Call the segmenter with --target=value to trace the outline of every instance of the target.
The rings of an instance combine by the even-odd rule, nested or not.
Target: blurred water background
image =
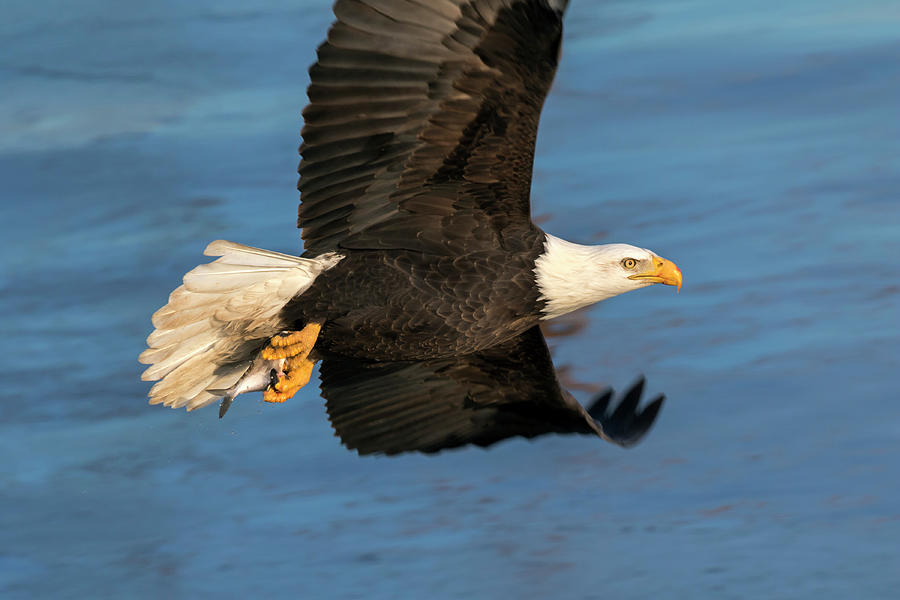
[[[552,339],[556,361],[580,387],[624,386],[644,372],[651,392],[668,393],[661,419],[644,444],[626,452],[590,438],[550,437],[424,456],[361,459],[338,445],[313,384],[283,406],[263,405],[259,394],[241,397],[222,422],[213,407],[190,414],[147,405],[136,358],[151,327],[149,317],[216,237],[296,253],[296,151],[309,65],[331,19],[329,0],[0,2],[0,330],[0,595],[4,598],[248,597],[349,598],[895,598],[900,581],[900,199],[900,4],[893,0],[762,0],[750,4],[707,0],[571,1],[562,64],[543,116],[536,165],[533,206],[545,229],[575,242],[633,242],[677,261],[686,277],[681,294],[658,287],[613,299],[572,320],[574,334]]]

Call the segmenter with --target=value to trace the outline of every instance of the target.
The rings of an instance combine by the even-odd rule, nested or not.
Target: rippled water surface
[[[327,1],[0,2],[0,234],[3,244],[0,278],[0,594],[4,597],[124,597],[596,598],[894,598],[900,585],[900,342],[900,8],[894,0],[717,2],[713,0],[572,1],[563,61],[541,125],[534,189],[535,215],[556,235],[582,242],[624,241],[648,247],[678,262],[686,276],[683,291],[655,287],[609,301],[574,319],[578,334],[553,339],[556,360],[573,382],[624,387],[639,373],[670,398],[647,442],[627,452],[589,438],[551,437],[429,456],[361,459],[338,445],[313,385],[281,407],[243,396],[221,422],[212,407],[193,414],[147,406],[137,358],[155,310],[216,237],[297,253],[295,168],[307,68],[331,18]]]

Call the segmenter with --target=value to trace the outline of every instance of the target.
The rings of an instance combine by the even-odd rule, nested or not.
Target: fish
[[[260,355],[250,365],[245,373],[234,385],[226,389],[209,389],[208,392],[223,397],[218,413],[220,419],[224,416],[237,396],[243,393],[261,391],[274,386],[278,382],[278,378],[284,374],[283,367],[285,359],[264,360]]]

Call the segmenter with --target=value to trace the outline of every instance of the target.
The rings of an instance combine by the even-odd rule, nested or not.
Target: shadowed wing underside
[[[555,74],[561,35],[561,19],[567,0],[337,0],[334,10],[338,18],[318,52],[318,61],[310,70],[309,104],[304,112],[299,221],[308,256],[335,249],[403,249],[456,254],[479,249],[514,248],[523,227],[531,227],[529,198],[534,148],[540,111]]]
[[[547,346],[538,327],[534,327],[518,337],[485,351],[460,357],[419,362],[365,363],[340,357],[325,357],[321,367],[321,388],[332,425],[346,446],[363,454],[395,454],[409,451],[432,452],[468,444],[483,446],[514,436],[533,437],[548,433],[571,433],[594,434],[620,446],[629,446],[638,442],[650,429],[663,403],[663,396],[657,397],[642,409],[638,409],[644,381],[640,379],[611,411],[612,391],[601,394],[587,410],[559,385]]]

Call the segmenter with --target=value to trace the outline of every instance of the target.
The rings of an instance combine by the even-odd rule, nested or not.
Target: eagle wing
[[[620,446],[629,446],[638,442],[651,428],[665,397],[658,396],[641,410],[638,406],[643,388],[643,379],[634,385],[611,411],[612,390],[600,395],[587,410],[559,385],[547,346],[539,327],[535,326],[518,337],[482,352],[461,357],[417,362],[369,363],[338,356],[324,358],[320,369],[321,388],[332,425],[345,445],[361,454],[395,454],[409,451],[432,452],[468,444],[487,446],[509,437],[520,436],[529,438],[548,433],[594,434]]]
[[[304,109],[299,186],[301,197],[298,223],[308,256],[339,248],[370,249],[406,249],[453,255],[499,245],[514,250],[523,228],[531,227],[529,195],[535,142],[540,112],[557,67],[563,13],[568,0],[337,0],[333,11],[337,17],[310,70],[309,105]]]

